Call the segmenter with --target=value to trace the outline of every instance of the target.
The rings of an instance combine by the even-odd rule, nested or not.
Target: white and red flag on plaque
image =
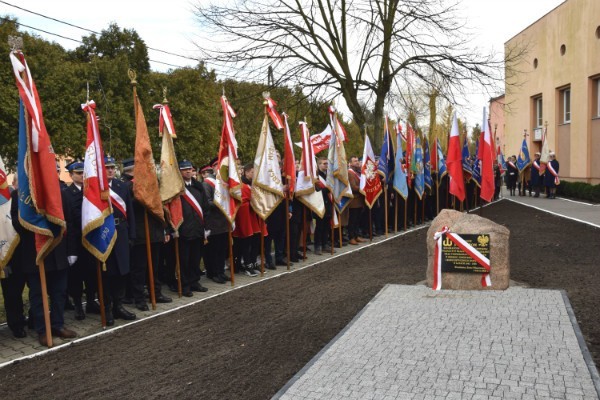
[[[365,141],[362,159],[361,174],[360,179],[359,190],[365,197],[365,202],[369,208],[372,208],[377,199],[382,192],[382,186],[377,169],[377,165],[375,161],[375,157],[368,135],[365,133]]]
[[[482,125],[484,128],[482,144],[479,157],[481,160],[481,186],[480,197],[487,202],[491,202],[493,198],[495,189],[493,165],[494,155],[494,146],[490,126],[487,117],[487,111],[484,106],[483,113],[483,121]]]
[[[283,174],[286,180],[286,183],[288,187],[288,197],[293,198],[296,185],[296,174],[295,157],[293,148],[293,144],[289,127],[288,122],[288,118],[287,114],[283,113],[284,121],[284,146],[283,169]]]
[[[166,210],[168,212],[169,222],[173,229],[177,232],[183,221],[183,215],[180,195],[184,193],[185,185],[178,167],[178,163],[174,149],[173,138],[176,138],[175,128],[170,110],[168,104],[157,104],[153,108],[159,110],[159,134],[162,138],[162,142],[160,162],[160,173],[159,188],[161,199]]]
[[[456,113],[454,113],[453,118],[448,147],[448,150],[446,162],[448,174],[450,178],[450,182],[449,193],[455,196],[460,201],[464,201],[465,197],[465,189],[463,173],[461,146],[458,124]]]
[[[47,255],[62,239],[66,226],[63,210],[60,188],[56,173],[56,165],[55,156],[44,121],[41,104],[36,87],[22,51],[12,51],[10,57],[20,97],[19,120],[18,175],[19,189],[19,217],[21,224],[25,229],[34,232],[37,255],[35,262],[39,265]]]
[[[110,201],[110,192],[104,164],[104,159],[98,122],[95,112],[95,102],[91,100],[81,106],[87,115],[87,132],[86,151],[84,161],[83,186],[83,199],[81,208],[82,216],[82,246],[102,262],[105,263],[111,252],[116,240],[115,223]]]
[[[315,189],[315,185],[319,183],[318,169],[314,152],[310,142],[310,135],[307,123],[301,121],[299,124],[301,133],[302,145],[302,153],[300,163],[300,167],[296,181],[295,197],[321,218],[325,215],[325,208],[322,194]],[[325,185],[323,182],[322,189]]]
[[[273,115],[269,110],[270,106],[268,94],[264,93],[267,112],[265,114],[254,162],[254,175],[252,183],[252,190],[251,205],[255,212],[265,221],[284,198],[284,189],[278,160],[276,156],[277,151],[274,144],[268,121],[267,113],[273,119]]]
[[[439,231],[434,234],[435,245],[434,252],[433,281],[432,290],[442,290],[442,260],[443,242],[445,238],[450,240],[459,248],[468,255],[488,272],[482,274],[481,283],[483,287],[491,287],[492,284],[490,276],[491,267],[490,266],[490,260],[482,254],[474,247],[463,239],[456,233],[452,233],[448,227],[444,227]]]
[[[218,155],[215,184],[214,203],[232,224],[235,219],[235,215],[237,211],[237,202],[241,200],[241,186],[239,174],[237,168],[237,143],[233,123],[236,114],[224,94],[221,98],[221,102],[223,114],[223,123]]]

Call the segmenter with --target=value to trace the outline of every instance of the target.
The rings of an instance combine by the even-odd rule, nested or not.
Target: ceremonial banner
[[[477,157],[480,153],[480,144],[481,140],[477,140],[475,143],[475,151],[474,155],[470,157],[471,166],[472,178],[475,184],[480,188],[481,186],[481,160]],[[483,133],[480,134],[483,136]]]
[[[440,181],[447,173],[447,168],[442,149],[440,143],[439,139],[436,139],[436,144],[437,150],[436,148],[437,156],[437,166],[436,170],[438,177],[438,181]]]
[[[423,146],[424,155],[423,157],[424,175],[424,180],[425,186],[431,189],[433,183],[431,173],[431,161],[429,148],[429,144],[427,139],[425,136]]]
[[[82,245],[101,262],[105,263],[111,252],[117,237],[115,230],[115,224],[113,212],[110,203],[110,192],[104,164],[104,159],[98,122],[95,112],[95,104],[93,100],[81,105],[87,116],[87,133],[86,150],[84,162],[83,188],[82,215]]]
[[[347,143],[348,139],[347,134],[337,115],[337,111],[334,106],[329,106],[328,111],[330,116],[330,120],[332,129],[338,137],[338,140],[342,140]]]
[[[270,130],[267,114],[264,116],[261,133],[254,161],[254,176],[252,186],[251,206],[260,217],[264,220],[270,215],[284,198],[283,187],[280,169],[276,154],[277,153]]]
[[[490,126],[487,117],[487,111],[484,106],[483,115],[483,122],[482,126],[484,126],[483,139],[482,143],[483,147],[480,158],[481,158],[481,188],[480,197],[486,201],[491,202],[494,196],[495,190],[494,173],[493,169],[494,151]]]
[[[134,168],[133,193],[136,200],[144,206],[146,210],[160,220],[164,222],[164,214],[157,175],[147,127],[143,111],[134,87],[134,104],[135,114],[136,136],[134,156]]]
[[[284,145],[283,172],[288,188],[288,197],[293,198],[296,185],[296,172],[295,157],[293,149],[293,144],[289,127],[288,122],[288,116],[284,112]]]
[[[348,165],[344,146],[341,134],[338,129],[334,129],[331,136],[328,156],[327,185],[331,192],[335,206],[340,214],[349,203],[349,200],[353,198],[352,191],[348,179]],[[333,126],[338,126],[337,122],[337,117],[334,116],[335,122]]]
[[[524,138],[522,144],[517,160],[517,167],[520,173],[522,173],[524,169],[530,165],[531,163],[530,155],[528,149],[526,138]]]
[[[0,271],[2,271],[9,262],[20,239],[18,233],[13,229],[12,220],[10,212],[12,202],[11,197],[11,193],[8,185],[4,162],[0,156]],[[1,272],[0,276],[4,276]]]
[[[44,122],[41,104],[36,87],[22,52],[18,51],[9,54],[20,95],[19,110],[19,140],[18,163],[19,201],[19,217],[21,224],[25,229],[34,232],[37,255],[35,263],[40,264],[52,249],[61,242],[66,225],[63,212],[60,186],[57,177],[55,155]]]
[[[472,168],[471,161],[471,157],[468,145],[468,139],[466,135],[465,135],[463,143],[462,152],[462,166],[464,175],[467,182],[470,180],[473,173]]]
[[[415,193],[421,201],[424,193],[425,181],[424,175],[423,154],[423,150],[421,145],[421,141],[419,136],[417,136],[414,148],[415,149],[413,159],[413,168],[415,176]]]
[[[405,201],[409,195],[408,191],[407,176],[403,163],[402,152],[402,137],[399,133],[396,138],[397,144],[397,149],[395,157],[395,172],[393,178],[393,186],[394,190],[402,196]]]
[[[374,203],[382,192],[382,185],[378,175],[378,169],[375,163],[375,157],[368,135],[365,133],[365,141],[362,159],[360,182],[359,190],[365,197],[365,202],[368,207],[372,208]],[[385,182],[385,174],[384,177]]]
[[[544,174],[545,171],[548,163],[549,163],[549,155],[550,151],[549,146],[547,139],[547,126],[546,126],[543,133],[542,138],[542,147],[540,159],[540,169],[539,173],[540,175]]]
[[[160,172],[159,189],[161,199],[169,215],[169,220],[173,229],[177,231],[183,221],[183,217],[181,199],[181,195],[185,190],[185,184],[178,167],[178,163],[174,149],[173,138],[176,138],[175,129],[170,110],[168,104],[157,104],[153,108],[159,110],[159,134],[162,138],[160,165]]]
[[[384,183],[387,185],[391,182],[394,174],[394,164],[395,160],[394,155],[394,151],[391,137],[388,126],[388,120],[386,116],[385,121],[385,129],[384,136],[381,153],[377,167],[377,170],[380,175],[382,175]],[[364,157],[363,162],[364,164]]]
[[[465,188],[463,174],[463,160],[461,154],[460,138],[456,113],[454,113],[452,126],[449,141],[447,159],[447,163],[448,173],[450,177],[450,182],[449,193],[455,196],[460,201],[464,201],[466,193]]]
[[[315,156],[313,152],[313,148],[310,144],[310,135],[306,122],[299,122],[302,140],[302,153],[299,172],[296,182],[296,186],[295,197],[321,218],[325,215],[325,208],[322,193],[315,191],[315,185],[319,180]]]
[[[216,179],[214,195],[214,203],[223,213],[230,223],[234,222],[237,209],[237,201],[241,201],[241,186],[239,174],[237,167],[237,143],[233,126],[233,119],[236,115],[225,96],[221,96],[221,101],[223,116],[223,123],[218,156],[218,167],[216,173]]]
[[[500,147],[500,145],[498,145],[497,148],[497,156],[498,164],[501,175],[504,174],[507,168],[506,163],[503,152],[502,151]]]
[[[405,161],[407,173],[408,174],[407,181],[409,188],[411,187],[412,183],[411,177],[414,176],[415,170],[414,156],[415,148],[415,133],[412,127],[408,121],[407,121],[406,125],[407,129],[406,142]]]
[[[310,136],[309,143],[312,145],[313,153],[316,154],[328,148],[330,142],[332,129],[330,125],[327,125],[325,129],[321,133]],[[300,147],[304,147],[303,146],[302,142],[296,142],[295,145]]]

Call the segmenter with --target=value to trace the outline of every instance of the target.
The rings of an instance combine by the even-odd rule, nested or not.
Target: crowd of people
[[[478,188],[473,178],[466,185],[466,201],[460,204],[448,194],[448,176],[439,179],[433,172],[433,187],[427,187],[421,199],[411,189],[406,200],[390,186],[369,209],[359,189],[362,162],[357,156],[348,158],[348,176],[353,198],[342,212],[338,214],[326,184],[317,184],[325,205],[325,213],[321,218],[296,198],[281,202],[264,222],[251,207],[254,164],[239,165],[242,194],[232,231],[232,255],[233,265],[229,265],[229,233],[231,225],[214,201],[216,160],[198,169],[187,159],[179,163],[179,170],[187,188],[182,198],[183,221],[176,234],[170,226],[146,211],[133,195],[134,162],[132,158],[123,160],[120,175],[114,158],[105,156],[105,166],[111,193],[117,237],[114,247],[101,273],[101,286],[98,281],[98,261],[82,244],[83,161],[74,161],[66,166],[72,182],[68,185],[61,181],[63,207],[67,226],[66,237],[46,259],[46,275],[50,305],[52,334],[62,338],[74,338],[78,334],[64,325],[64,311],[72,312],[76,320],[84,320],[87,314],[100,314],[99,286],[102,290],[107,326],[113,326],[115,319],[134,320],[136,310],[147,311],[151,285],[158,303],[171,303],[167,290],[176,293],[180,285],[182,294],[187,297],[209,290],[200,283],[203,278],[222,284],[231,281],[231,271],[255,278],[261,271],[261,261],[267,271],[300,262],[308,251],[316,255],[335,253],[335,248],[345,246],[359,246],[370,238],[396,230],[403,230],[433,219],[439,210],[449,207],[468,210],[478,205]],[[21,227],[18,216],[18,181],[13,181],[11,217],[13,225],[22,238],[6,270],[2,285],[8,325],[15,337],[25,337],[27,325],[38,333],[40,344],[47,345],[46,339],[40,278],[35,261],[35,247],[33,233]],[[535,167],[539,161],[538,152],[527,188],[539,196],[540,178]],[[324,183],[327,174],[328,160],[322,157],[317,159],[318,173]],[[505,177],[510,194],[514,195],[516,182],[510,164]],[[22,296],[25,285],[29,286],[29,313],[25,315]],[[180,275],[176,273],[176,247],[179,251]],[[152,276],[148,274],[148,253],[152,262]],[[289,228],[289,255],[287,247],[288,224]],[[148,235],[145,229],[146,218],[148,222]],[[175,234],[178,239],[178,247],[174,243]],[[498,183],[499,168],[495,165]],[[501,191],[497,184],[497,198]],[[147,240],[151,249],[147,254]]]
[[[510,196],[516,196],[518,191],[518,196],[526,196],[528,191],[529,197],[540,197],[540,193],[545,191],[545,197],[551,199],[555,199],[557,183],[556,175],[552,172],[559,173],[559,163],[554,152],[549,152],[549,159],[548,163],[550,166],[546,172],[540,163],[541,153],[536,151],[533,162],[520,171],[517,165],[517,157],[514,155],[509,158],[506,163],[505,182]]]

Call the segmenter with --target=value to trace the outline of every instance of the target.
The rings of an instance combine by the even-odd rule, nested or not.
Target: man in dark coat
[[[183,222],[179,230],[180,239],[179,246],[179,252],[182,288],[182,294],[187,297],[192,297],[193,291],[204,292],[208,290],[200,284],[200,262],[202,258],[204,248],[205,232],[205,219],[210,211],[210,207],[204,187],[196,180],[192,178],[193,170],[192,162],[185,160],[179,163],[179,168],[185,184],[185,192],[181,197],[183,216]]]
[[[540,152],[535,152],[534,159],[532,163],[531,174],[531,182],[530,180],[531,188],[534,193],[534,197],[539,197],[540,193],[540,188],[542,181],[543,176],[540,176]],[[531,191],[530,194],[531,197]]]
[[[359,236],[360,218],[361,214],[365,206],[364,195],[361,194],[359,190],[360,180],[360,167],[361,167],[359,159],[355,156],[351,157],[349,162],[348,179],[354,197],[350,202],[348,207],[349,211],[348,231],[349,243],[353,246],[365,241]]]
[[[314,255],[321,255],[323,251],[331,251],[330,232],[331,234],[331,222],[333,210],[333,204],[330,191],[326,185],[322,184],[326,179],[328,164],[328,158],[320,157],[317,164],[319,177],[323,179],[316,186],[317,190],[321,192],[324,204],[325,213],[324,213],[323,218],[315,217],[316,220],[314,236]]]
[[[544,182],[547,189],[546,197],[550,199],[556,199],[555,195],[556,187],[560,182],[558,177],[559,169],[559,163],[556,159],[555,153],[550,151],[549,156],[549,160],[546,169],[544,173]]]
[[[154,286],[155,298],[157,303],[171,303],[172,299],[162,294],[162,287],[159,277],[159,268],[160,252],[162,248],[162,244],[170,240],[170,236],[166,233],[164,223],[155,217],[151,213],[147,213],[143,205],[136,200],[133,195],[133,183],[134,177],[133,173],[134,159],[130,158],[123,161],[123,175],[122,179],[126,184],[130,196],[133,200],[133,206],[135,225],[135,235],[131,241],[133,243],[130,254],[130,291],[137,309],[141,311],[148,311],[145,288],[147,283],[148,265],[148,261],[146,243],[145,214],[147,214],[150,243],[150,252],[153,269]]]
[[[48,346],[45,325],[41,281],[38,267],[36,263],[36,251],[34,234],[21,226],[18,216],[18,201],[13,201],[11,208],[11,216],[13,227],[20,236],[19,251],[19,264],[26,276],[29,288],[30,315],[33,320],[33,325],[38,335],[39,343],[43,346]],[[64,326],[64,308],[67,295],[67,287],[69,266],[67,260],[67,246],[64,238],[47,256],[44,261],[47,291],[50,301],[50,316],[52,335],[65,339],[75,338],[78,334]]]
[[[76,320],[82,320],[86,318],[82,305],[83,284],[85,284],[86,302],[86,311],[90,313],[99,314],[101,310],[95,300],[97,291],[96,258],[82,246],[82,213],[83,191],[83,161],[74,161],[66,166],[74,183],[62,191],[64,213],[67,225],[66,242],[67,261],[69,266],[68,293],[73,299]]]
[[[106,262],[107,271],[102,273],[104,299],[107,311],[107,326],[115,323],[111,317],[127,320],[136,320],[136,315],[123,307],[122,300],[125,294],[125,288],[126,278],[130,271],[130,256],[129,241],[135,238],[135,220],[131,195],[126,183],[115,179],[116,165],[114,158],[110,157],[104,157],[105,167],[110,190],[110,194],[117,237],[113,249]]]

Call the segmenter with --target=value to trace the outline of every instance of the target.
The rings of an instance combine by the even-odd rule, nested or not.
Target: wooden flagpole
[[[404,198],[404,231],[408,230],[407,229],[407,213],[408,199],[408,195],[407,198]]]
[[[148,288],[150,292],[150,298],[153,310],[156,310],[156,300],[154,283],[153,266],[151,254],[151,245],[150,240],[149,229],[148,214],[146,209],[144,209],[144,215],[145,235],[146,243],[147,263],[148,267],[149,281]]]
[[[384,187],[384,196],[385,204],[384,209],[385,225],[384,223],[385,229],[385,236],[387,239],[388,235],[388,205],[387,198],[388,200],[387,191],[387,185],[384,181],[385,186]]]
[[[341,249],[343,247],[342,230],[341,213],[338,213],[338,223],[339,241],[339,248]],[[335,213],[335,210],[334,211]]]
[[[285,209],[286,231],[286,251],[287,257],[286,255],[287,261],[286,259],[287,265],[287,270],[290,271],[290,237],[289,204],[289,199],[287,195],[286,194],[285,201]]]
[[[373,239],[372,230],[372,210],[373,209],[369,208],[369,235],[371,243]]]
[[[331,227],[331,255],[335,254],[334,253],[335,241],[334,235],[335,237],[335,231],[334,220],[335,212],[335,207],[333,203],[332,204],[332,215],[330,223]],[[338,218],[338,220],[338,225],[340,222]]]
[[[100,307],[101,323],[103,328],[106,328],[107,324],[106,315],[105,302],[103,289],[102,274],[100,259],[96,259],[97,263],[97,277],[98,285],[97,283],[98,292],[98,296]],[[89,299],[86,301],[94,301]]]
[[[232,228],[231,224],[229,224],[228,231],[228,238],[229,256],[230,272],[231,284],[232,288],[234,286],[235,276],[235,270],[233,252]]]
[[[263,224],[267,222],[263,221],[261,223],[260,230],[261,228],[260,236],[261,256],[261,277],[264,276],[265,259],[264,242],[264,233],[262,225]]]
[[[306,218],[305,212],[306,206],[303,205],[302,210],[302,233],[303,253],[303,260],[306,260],[306,232]]]
[[[413,190],[415,191],[414,198],[414,214],[413,221],[415,227],[417,224],[417,205],[418,201],[416,197],[416,188]]]
[[[395,219],[395,226],[394,224],[395,229],[395,233],[399,232],[398,231],[398,194],[396,193],[394,194],[395,204],[395,209],[394,213]]]
[[[42,301],[46,334],[47,345],[49,349],[53,346],[50,317],[48,299],[47,285],[46,280],[44,260],[40,261],[38,268],[40,276],[40,281],[42,293]]]
[[[179,245],[179,237],[174,237],[175,248],[176,270],[178,293],[179,298],[183,297],[182,296],[182,292],[181,271],[180,266]]]

